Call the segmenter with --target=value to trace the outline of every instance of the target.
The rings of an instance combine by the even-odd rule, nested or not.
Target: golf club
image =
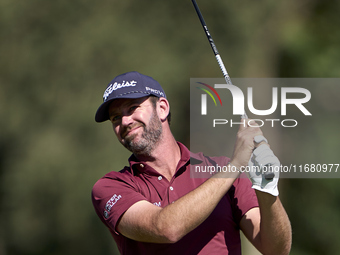
[[[223,75],[227,84],[232,84],[230,77],[226,69],[222,60],[215,44],[213,40],[200,10],[196,2],[196,0],[192,0],[194,7],[199,18],[206,35],[212,49],[214,53],[216,59],[219,65]],[[273,179],[275,175],[273,171],[269,171],[264,174],[266,180],[268,180]],[[248,119],[247,114],[244,112],[241,118],[246,119]]]

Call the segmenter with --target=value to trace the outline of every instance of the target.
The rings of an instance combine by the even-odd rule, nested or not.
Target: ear
[[[158,107],[157,108],[158,115],[162,122],[166,120],[168,115],[170,111],[170,107],[169,103],[167,99],[163,97],[160,97],[157,103]]]

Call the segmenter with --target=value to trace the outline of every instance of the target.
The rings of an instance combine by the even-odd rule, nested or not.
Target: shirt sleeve
[[[234,216],[237,223],[238,224],[246,212],[247,212],[251,209],[259,206],[257,198],[255,191],[250,187],[252,186],[251,182],[247,177],[245,174],[241,174],[239,178],[234,182],[232,196]]]
[[[94,206],[96,212],[99,217],[104,223],[110,229],[117,234],[119,234],[116,229],[117,223],[125,211],[137,202],[146,199],[139,191],[138,187],[131,178],[129,174],[125,172],[112,172],[97,181],[93,187],[92,192],[92,202]]]

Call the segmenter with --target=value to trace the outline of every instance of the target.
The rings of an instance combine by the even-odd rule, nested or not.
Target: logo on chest
[[[156,202],[154,203],[153,204],[159,207],[161,207],[161,202]]]

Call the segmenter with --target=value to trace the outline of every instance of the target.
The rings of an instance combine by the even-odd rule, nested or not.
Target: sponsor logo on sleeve
[[[111,210],[111,209],[117,202],[117,201],[123,196],[114,194],[107,202],[105,206],[104,215],[105,218],[107,219],[109,217],[109,213]]]

